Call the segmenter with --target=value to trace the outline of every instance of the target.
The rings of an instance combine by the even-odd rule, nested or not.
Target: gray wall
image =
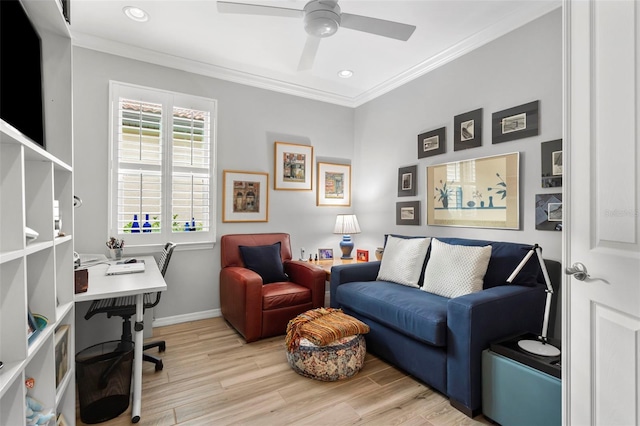
[[[84,205],[75,212],[75,249],[83,253],[104,253],[107,234],[108,80],[115,80],[218,99],[218,159],[217,234],[261,232],[290,232],[295,255],[303,246],[309,254],[319,247],[332,247],[337,253],[340,236],[331,234],[336,213],[356,212],[363,232],[354,236],[356,247],[372,251],[383,243],[383,234],[391,232],[412,235],[455,236],[541,244],[546,258],[561,259],[561,236],[559,232],[536,231],[534,221],[535,194],[561,191],[540,188],[540,142],[562,138],[561,13],[559,9],[517,30],[358,108],[352,109],[254,88],[80,48],[74,48],[74,151],[75,193],[83,199]],[[427,227],[423,216],[420,226],[395,226],[395,202],[420,200],[423,213],[426,206],[426,165],[480,157],[515,151],[521,152],[520,183],[521,230],[494,230],[471,228]],[[353,195],[352,207],[315,207],[315,191],[269,191],[269,223],[221,224],[222,173],[224,169],[267,172],[273,188],[273,144],[275,140],[313,145],[316,161],[352,162]],[[155,313],[157,319],[187,320],[216,313],[219,308],[218,282],[219,248],[179,251],[175,252],[166,279],[169,287]],[[540,136],[491,145],[491,113],[534,100],[540,100]],[[483,107],[483,147],[453,152],[453,116]],[[447,154],[417,160],[417,134],[447,126]],[[418,196],[397,198],[397,168],[418,164]],[[94,318],[91,332],[83,331],[82,318],[87,307],[80,305],[77,310],[79,334],[87,334],[78,347],[94,338],[97,326]],[[112,325],[104,325],[104,332],[116,337]]]

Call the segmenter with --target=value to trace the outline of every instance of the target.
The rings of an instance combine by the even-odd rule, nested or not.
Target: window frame
[[[144,253],[150,249],[161,248],[168,240],[184,246],[211,248],[216,240],[217,212],[217,100],[115,81],[109,81],[109,141],[108,228],[109,234],[105,240],[112,235],[125,240],[125,250],[131,254]],[[161,136],[162,153],[161,216],[161,231],[150,233],[136,233],[118,232],[118,175],[119,169],[118,146],[120,97],[143,102],[162,104],[162,115],[161,128],[166,129]],[[172,161],[173,107],[193,109],[209,112],[209,143],[210,147],[209,176],[209,230],[193,232],[172,232],[172,182],[174,170]],[[144,222],[144,217],[139,217],[140,227]]]

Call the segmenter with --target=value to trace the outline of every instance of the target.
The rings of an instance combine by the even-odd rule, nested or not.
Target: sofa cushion
[[[483,281],[489,262],[492,249],[490,245],[479,247],[447,244],[434,238],[431,244],[431,253],[425,272],[424,284],[422,290],[445,297],[452,298],[480,291],[483,287]]]
[[[247,268],[259,274],[263,280],[263,284],[267,284],[277,282],[288,281],[288,278],[284,271],[282,260],[280,255],[281,245],[280,241],[272,245],[250,246],[238,246],[244,263]]]
[[[437,346],[445,346],[447,339],[447,305],[448,299],[437,295],[425,292],[419,289],[384,281],[373,281],[369,282],[354,282],[342,284],[337,288],[336,299],[339,306],[343,306],[357,313],[362,317],[367,317],[414,339]]]
[[[388,281],[412,287],[419,288],[419,281],[422,271],[422,266],[429,247],[430,238],[413,238],[409,239],[396,237],[389,235],[385,245],[384,253],[376,280]]]
[[[274,310],[282,308],[284,309],[311,302],[311,290],[303,286],[289,282],[278,282],[262,287],[262,310],[265,311]]]

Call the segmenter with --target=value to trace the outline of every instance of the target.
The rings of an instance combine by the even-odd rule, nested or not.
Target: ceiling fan
[[[319,45],[321,39],[333,35],[342,27],[404,41],[407,41],[413,33],[416,27],[411,25],[375,18],[341,12],[340,7],[337,0],[310,0],[302,10],[298,9],[222,1],[217,2],[218,12],[225,13],[246,14],[285,17],[302,18],[305,30],[308,35],[298,67],[299,71],[308,70],[312,68]]]

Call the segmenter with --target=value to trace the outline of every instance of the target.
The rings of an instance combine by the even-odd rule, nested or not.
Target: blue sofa
[[[492,250],[481,291],[453,298],[447,298],[411,287],[377,279],[381,261],[334,266],[331,272],[330,307],[339,308],[369,325],[370,331],[366,336],[367,350],[379,356],[449,397],[452,406],[471,417],[481,413],[481,353],[493,341],[523,332],[541,333],[546,293],[543,275],[536,256],[532,256],[510,285],[506,281],[525,256],[530,246],[523,244],[454,238],[436,238],[450,245],[484,246],[491,245]],[[430,256],[431,246],[426,256],[425,266]],[[557,265],[547,270],[559,271]],[[545,260],[546,264],[559,262]],[[554,281],[560,278],[550,277]]]

